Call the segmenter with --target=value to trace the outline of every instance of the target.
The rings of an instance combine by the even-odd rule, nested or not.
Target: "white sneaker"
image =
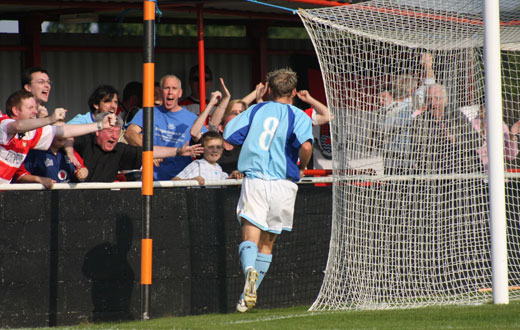
[[[244,300],[245,299],[241,299],[237,302],[236,309],[237,311],[243,313],[244,313],[249,310],[249,309],[246,304]]]
[[[246,279],[243,292],[243,299],[245,303],[248,308],[249,309],[253,308],[256,304],[257,299],[256,288],[256,283],[258,279],[258,272],[253,268],[249,268],[246,275]]]

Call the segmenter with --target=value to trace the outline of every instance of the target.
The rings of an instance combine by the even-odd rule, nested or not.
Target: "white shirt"
[[[204,159],[197,159],[192,162],[187,166],[178,174],[176,176],[182,179],[190,179],[195,177],[200,176],[206,180],[221,180],[226,179],[230,176],[227,173],[223,172],[221,166],[217,164],[212,165]]]

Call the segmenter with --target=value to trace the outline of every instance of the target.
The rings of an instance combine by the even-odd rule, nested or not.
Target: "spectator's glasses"
[[[47,84],[51,86],[52,86],[52,81],[50,80],[38,79],[40,80],[32,81],[30,82],[32,83],[36,83],[42,85]]]
[[[203,148],[213,151],[215,150],[217,151],[221,151],[223,148],[223,146],[208,146]]]

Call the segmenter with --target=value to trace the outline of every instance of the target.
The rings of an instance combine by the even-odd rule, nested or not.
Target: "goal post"
[[[298,11],[314,45],[324,80],[328,106],[332,114],[331,133],[333,148],[334,198],[329,256],[322,288],[311,310],[360,308],[364,309],[399,308],[451,304],[470,304],[491,301],[493,293],[488,170],[499,150],[508,171],[505,179],[509,281],[504,286],[512,300],[520,298],[520,252],[519,177],[517,169],[518,147],[517,135],[520,131],[520,6],[513,0],[500,0],[502,97],[503,116],[499,121],[498,143],[486,121],[486,84],[484,70],[484,23],[482,0],[375,0],[347,6]]]
[[[507,288],[507,241],[505,212],[503,146],[502,129],[502,112],[500,54],[500,27],[499,2],[491,0],[484,0],[484,38],[485,82],[486,106],[490,114],[487,119],[488,135],[489,144],[500,148],[488,148],[489,161],[489,185],[490,215],[491,250],[493,299],[496,304],[507,304],[509,300]]]

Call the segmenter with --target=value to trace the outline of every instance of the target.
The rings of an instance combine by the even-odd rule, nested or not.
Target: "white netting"
[[[484,116],[483,21],[482,0],[379,0],[352,5],[299,12],[317,52],[325,85],[328,105],[334,117],[331,125],[334,179],[333,229],[325,278],[319,295],[311,309],[395,308],[445,304],[468,304],[491,300],[491,273],[487,172],[486,132]],[[501,1],[505,161],[509,170],[515,168],[518,145],[516,134],[520,129],[520,122],[513,130],[513,124],[519,119],[520,19],[520,2]],[[517,177],[510,174],[506,184],[507,198],[510,298],[520,298],[520,251]]]

